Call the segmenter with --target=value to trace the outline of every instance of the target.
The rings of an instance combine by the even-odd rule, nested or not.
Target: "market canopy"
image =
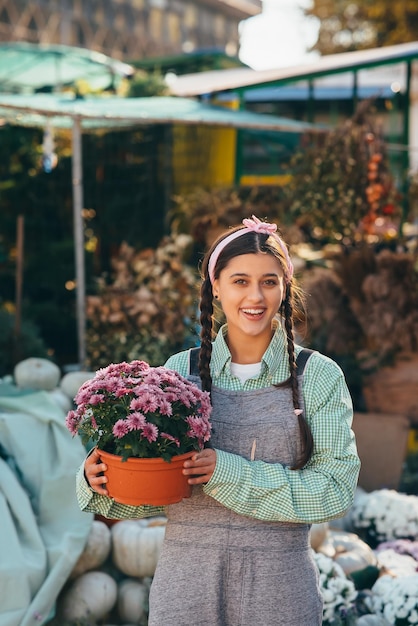
[[[311,80],[327,75],[359,70],[410,61],[418,58],[418,42],[412,42],[403,44],[323,56],[316,61],[301,65],[261,70],[256,70],[245,68],[239,68],[211,71],[178,76],[176,80],[170,82],[171,94],[182,97],[195,97],[233,90],[248,89],[259,87],[263,85],[284,84],[301,80]]]
[[[61,45],[33,44],[23,42],[0,44],[0,92],[17,93],[43,91],[57,91],[81,81],[88,83],[89,87],[96,90],[102,90],[116,87],[118,80],[124,77],[129,78],[135,73],[135,69],[129,65],[100,53],[82,48]]]
[[[55,128],[72,128],[74,118],[79,120],[82,129],[108,129],[139,125],[164,124],[205,125],[301,133],[305,131],[317,129],[313,125],[285,118],[242,110],[232,110],[224,107],[205,104],[188,98],[166,97],[133,98],[107,97],[97,97],[75,98],[62,95],[40,94],[28,96],[0,94],[0,117],[15,124],[25,126],[45,126],[48,120]]]

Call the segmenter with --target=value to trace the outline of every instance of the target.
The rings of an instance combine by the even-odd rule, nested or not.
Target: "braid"
[[[210,363],[212,351],[212,327],[213,301],[212,286],[209,278],[207,276],[201,287],[200,309],[201,339],[201,345],[199,357],[199,370],[202,383],[202,390],[211,392],[212,380],[210,370]]]
[[[293,317],[292,292],[290,283],[287,287],[287,293],[283,304],[285,329],[287,337],[288,355],[289,359],[290,377],[293,405],[295,410],[300,410],[299,399],[299,386],[298,382],[295,356],[293,332]],[[302,451],[302,455],[296,464],[292,469],[301,469],[308,461],[311,456],[313,447],[313,437],[309,426],[301,412],[297,414],[300,433]]]

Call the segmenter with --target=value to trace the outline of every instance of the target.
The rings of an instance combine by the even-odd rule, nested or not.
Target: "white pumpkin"
[[[117,608],[120,619],[129,622],[137,624],[145,614],[145,606],[149,593],[149,587],[138,580],[130,578],[124,580],[119,584],[118,589]]]
[[[111,533],[109,528],[104,522],[97,520],[93,520],[86,544],[83,551],[73,569],[70,577],[75,578],[88,571],[99,568],[106,560],[110,553],[111,549]]]
[[[325,521],[325,523],[312,524],[310,531],[310,544],[313,550],[318,551],[319,547],[323,544],[327,537],[328,533],[328,529],[329,525]]]
[[[61,375],[59,367],[51,361],[42,358],[30,357],[18,363],[14,369],[14,379],[17,386],[24,389],[29,389],[51,391],[57,387]]]
[[[330,531],[329,536],[329,543],[333,546],[335,553],[333,560],[339,564],[347,576],[354,572],[359,571],[369,566],[377,566],[377,559],[375,554],[368,544],[361,540],[356,534],[341,531]],[[320,548],[319,552],[322,552],[322,548]]]
[[[324,542],[323,542],[316,551],[332,559],[334,559],[336,552],[334,545],[331,539],[330,539],[328,535]]]
[[[97,571],[92,571],[83,574],[74,581],[60,596],[58,610],[63,619],[71,622],[86,619],[91,619],[98,620],[104,618],[112,609],[115,606],[117,598],[117,583],[109,574]]]
[[[77,393],[82,384],[88,380],[93,378],[96,372],[84,371],[76,371],[74,372],[69,372],[63,376],[60,382],[60,387],[64,394],[72,401]]]
[[[111,530],[112,536],[112,556],[114,564],[124,573],[129,576],[140,577],[140,578],[154,575],[165,534],[166,518],[150,518],[142,520],[123,520],[114,525]]]

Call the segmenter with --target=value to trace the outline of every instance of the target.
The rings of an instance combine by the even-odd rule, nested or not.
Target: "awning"
[[[48,119],[54,128],[72,128],[74,118],[78,119],[83,130],[92,129],[107,129],[141,125],[160,124],[203,125],[302,133],[300,132],[317,130],[316,126],[306,123],[275,116],[255,113],[243,110],[233,110],[223,107],[206,104],[186,98],[166,97],[134,98],[106,97],[93,97],[78,99],[55,95],[43,95],[39,94],[30,96],[0,94],[0,118],[22,126],[45,126]]]
[[[264,70],[255,70],[244,68],[230,69],[204,72],[180,76],[174,81],[169,83],[172,95],[183,97],[191,97],[207,95],[227,91],[260,87],[261,85],[284,84],[301,80],[311,80],[326,75],[358,70],[418,59],[418,42],[413,42],[391,46],[324,56],[314,62],[297,66]]]
[[[87,82],[91,88],[99,90],[116,87],[119,80],[124,77],[131,77],[135,71],[133,67],[100,53],[82,48],[61,45],[33,44],[22,42],[13,42],[0,45],[0,92],[19,93],[26,92],[35,92],[39,90],[58,91],[81,80]]]

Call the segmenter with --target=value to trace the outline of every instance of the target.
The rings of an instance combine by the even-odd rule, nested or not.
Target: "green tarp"
[[[28,394],[17,394],[0,383],[0,617],[0,626],[40,626],[53,616],[57,598],[84,547],[91,526],[92,515],[80,512],[75,495],[75,474],[85,455],[85,450],[78,439],[73,439],[65,426],[65,415],[47,392],[35,392]]]

